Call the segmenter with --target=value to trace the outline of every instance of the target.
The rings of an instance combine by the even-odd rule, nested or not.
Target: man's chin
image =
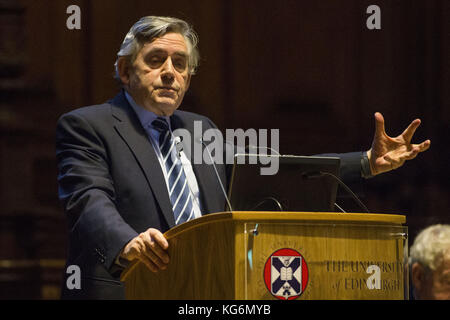
[[[154,113],[159,116],[171,116],[175,110],[179,107],[180,103],[175,99],[166,97],[159,97],[151,99],[150,99],[146,101],[145,105],[145,109],[146,109]]]
[[[158,115],[171,116],[173,113],[178,107],[178,105],[172,102],[173,103],[167,103],[161,102],[156,105],[156,108],[158,112],[154,112],[158,114]]]

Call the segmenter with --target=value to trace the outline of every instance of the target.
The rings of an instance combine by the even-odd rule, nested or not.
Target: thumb
[[[383,136],[387,133],[385,133],[385,129],[384,118],[382,114],[378,112],[377,111],[374,115],[375,121],[375,136]]]

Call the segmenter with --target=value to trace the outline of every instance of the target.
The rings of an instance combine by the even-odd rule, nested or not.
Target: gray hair
[[[180,33],[185,39],[189,55],[188,62],[189,72],[192,76],[195,73],[199,63],[198,36],[190,25],[186,22],[180,19],[170,17],[150,16],[142,17],[142,18],[133,25],[125,37],[117,54],[118,57],[114,65],[115,67],[115,76],[114,78],[120,82],[117,63],[120,57],[127,57],[130,63],[134,62],[138,53],[144,44],[151,41],[155,38],[160,37],[167,33],[173,32]]]
[[[443,259],[450,256],[450,225],[437,224],[428,227],[421,231],[415,239],[410,251],[410,261],[411,265],[416,262],[420,263],[423,266],[429,271],[434,271],[441,264]]]

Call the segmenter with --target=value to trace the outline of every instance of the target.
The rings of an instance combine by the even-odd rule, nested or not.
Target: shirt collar
[[[126,90],[125,93],[126,98],[136,113],[141,123],[141,125],[145,128],[149,128],[147,127],[154,128],[150,125],[156,118],[160,117],[166,119],[166,120],[169,125],[169,129],[171,130],[170,117],[168,116],[159,116],[137,104],[132,97]]]

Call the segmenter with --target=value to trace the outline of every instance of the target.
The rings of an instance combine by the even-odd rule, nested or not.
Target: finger
[[[132,249],[134,256],[141,261],[146,264],[147,267],[155,273],[161,269],[165,269],[166,265],[152,252],[147,249],[147,242],[149,242],[149,238],[145,233],[141,233],[134,243]]]
[[[144,252],[143,250],[143,256],[144,256],[156,266],[157,271],[161,270],[165,270],[167,268],[167,264],[162,261],[155,253],[155,252],[149,250],[145,250]]]
[[[169,257],[167,253],[167,250],[169,246],[167,239],[164,236],[159,230],[155,229],[149,229],[148,232],[151,238],[154,242],[154,250],[159,257],[166,263],[170,262],[169,261]]]
[[[167,264],[169,261],[169,257],[167,253],[160,245],[158,241],[156,241],[155,237],[151,236],[150,232],[147,232],[143,233],[143,239],[146,246],[146,252],[151,252],[155,258],[159,261],[159,259],[162,263]],[[158,261],[153,260],[156,262]]]
[[[157,273],[160,269],[155,263],[144,254],[141,254],[138,259],[149,269],[153,272]]]
[[[402,135],[407,143],[410,143],[414,134],[416,130],[419,126],[421,122],[421,120],[419,119],[415,119],[417,120],[412,121],[410,125],[406,128],[402,134]]]
[[[162,249],[167,250],[169,245],[167,240],[164,236],[159,230],[155,229],[148,229],[149,233],[152,238],[153,239],[159,244]]]
[[[415,158],[419,153],[419,148],[415,147],[417,148],[414,148],[410,151],[404,154],[405,155],[401,158],[407,160],[411,160]]]
[[[431,143],[430,140],[426,140],[420,144],[414,144],[412,145],[412,149],[403,156],[407,159],[405,160],[410,160],[414,158],[420,153],[425,151],[428,149],[429,149]]]
[[[124,257],[129,260],[132,260],[137,259],[145,264],[147,268],[151,270],[152,272],[156,272],[160,270],[159,269],[158,266],[147,257],[145,253],[146,251],[146,247],[143,240],[142,240],[140,236],[137,236],[133,241],[133,242],[126,252],[125,256]]]
[[[375,136],[382,136],[386,134],[385,131],[385,129],[384,118],[382,114],[378,112],[377,111],[374,115],[375,121]]]
[[[431,141],[429,140],[427,140],[418,145],[415,145],[413,146],[417,146],[419,150],[419,152],[423,152],[429,149],[431,144]]]

